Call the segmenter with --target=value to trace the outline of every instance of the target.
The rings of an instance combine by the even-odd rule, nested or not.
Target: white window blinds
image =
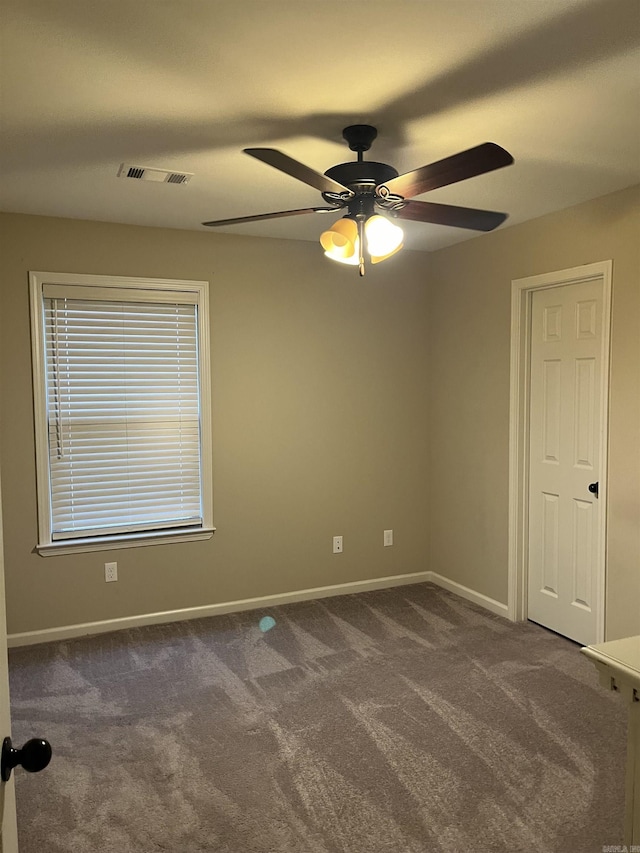
[[[191,295],[164,293],[142,299],[133,291],[110,289],[108,296],[98,288],[75,288],[73,297],[64,296],[62,286],[45,286],[43,292],[45,373],[49,460],[51,539],[56,540],[202,525],[201,440],[198,376],[198,307]]]

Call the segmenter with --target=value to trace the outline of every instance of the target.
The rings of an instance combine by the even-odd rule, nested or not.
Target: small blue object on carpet
[[[259,627],[262,632],[265,633],[270,630],[276,625],[276,621],[273,617],[269,616],[265,616],[260,619],[259,623]]]

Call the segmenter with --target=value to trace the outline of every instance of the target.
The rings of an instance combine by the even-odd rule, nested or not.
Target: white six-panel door
[[[601,370],[603,322],[602,282],[596,279],[533,291],[531,308],[529,426],[528,553],[528,618],[583,644],[596,643],[602,585],[599,581],[601,541],[600,500],[589,487],[600,481],[600,443],[601,403],[603,391]]]

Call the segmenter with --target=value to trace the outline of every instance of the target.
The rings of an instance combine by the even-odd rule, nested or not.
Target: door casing
[[[4,584],[4,561],[1,488],[0,491],[0,745],[6,736],[11,736],[10,723],[9,686],[6,633],[5,591]],[[0,782],[0,853],[18,853],[18,845],[14,777],[13,773],[8,783]]]
[[[600,429],[600,451],[599,492],[600,510],[599,548],[596,556],[597,564],[597,643],[605,640],[607,481],[611,301],[612,295],[612,261],[608,260],[559,271],[512,280],[511,319],[509,465],[508,615],[513,622],[527,620],[528,542],[528,508],[530,356],[530,339],[532,294],[537,289],[559,287],[581,282],[597,280],[601,281],[603,304],[601,370],[602,393],[599,417]]]

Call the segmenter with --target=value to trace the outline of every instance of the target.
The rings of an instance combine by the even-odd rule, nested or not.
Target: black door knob
[[[14,768],[20,764],[27,772],[38,772],[47,767],[51,759],[52,749],[47,740],[35,738],[30,740],[20,749],[13,748],[11,738],[7,737],[3,741],[1,757],[1,777],[4,782],[8,781]]]
[[[598,497],[599,493],[599,482],[595,482],[590,484],[589,484],[588,488],[589,492],[593,494],[597,497]]]

